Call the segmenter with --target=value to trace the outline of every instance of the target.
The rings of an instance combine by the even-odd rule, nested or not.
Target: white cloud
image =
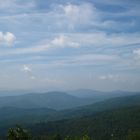
[[[140,42],[139,37],[140,39],[140,34],[136,33],[130,33],[132,34],[127,33],[121,34],[122,33],[114,34],[107,34],[103,32],[98,32],[96,33],[74,33],[58,35],[47,39],[41,40],[40,42],[36,42],[37,45],[29,46],[25,48],[16,48],[13,50],[8,51],[8,50],[5,52],[0,52],[0,54],[1,56],[19,54],[30,54],[42,52],[47,51],[53,49],[57,49],[70,47],[74,48],[83,47],[91,47],[91,49],[97,48],[101,50],[106,48],[107,49],[114,51],[115,51],[121,47],[123,51],[123,46],[130,45],[139,44]],[[3,35],[0,34],[0,40],[2,40],[1,42],[3,42]]]
[[[122,47],[126,45],[131,45],[140,43],[139,37],[140,39],[140,34],[136,33],[131,34],[127,33],[126,34],[121,33],[115,34],[107,34],[104,32],[96,32],[94,33],[74,33],[59,35],[53,38],[54,39],[46,40],[48,41],[41,44],[43,45],[38,46],[38,50],[42,48],[47,48],[45,49],[47,50],[53,48],[64,48],[71,47],[76,48],[81,47],[85,47],[89,46],[94,48],[95,47],[107,47],[105,48],[112,47],[110,48],[117,47],[115,48],[122,46]],[[44,50],[42,49],[42,50],[43,52]],[[37,50],[37,47],[36,48]]]
[[[53,38],[41,40],[41,41],[37,43],[39,45],[30,46],[32,47],[21,48],[17,48],[12,51],[11,49],[8,53],[8,50],[5,54],[4,52],[0,55],[15,54],[29,54],[42,52],[47,51],[51,49],[67,48],[68,47],[76,48],[80,47],[80,43],[72,38],[66,35],[60,35],[56,36]]]
[[[51,41],[50,46],[52,45],[52,47],[75,47],[73,48],[79,47],[79,43],[72,41],[72,39],[67,36],[63,35],[61,35],[55,38]]]
[[[54,38],[51,43],[53,44],[51,45],[58,46],[64,46],[67,42],[67,38],[64,36],[61,36]]]
[[[13,14],[9,16],[9,15],[2,16],[0,17],[0,21],[4,22],[6,24],[10,22],[11,23],[15,25],[15,27],[19,27],[20,29],[24,28],[27,29],[27,32],[33,28],[35,30],[39,28],[43,29],[43,31],[52,31],[54,32],[59,31],[63,32],[80,29],[81,30],[86,28],[90,28],[92,30],[96,30],[96,31],[100,29],[103,30],[105,29],[122,31],[123,30],[131,27],[135,25],[135,19],[128,22],[126,21],[116,20],[111,17],[120,17],[120,16],[124,17],[125,15],[129,16],[128,13],[122,12],[112,12],[110,15],[110,12],[105,12],[105,10],[97,9],[94,5],[93,3],[87,3],[87,2],[79,4],[71,4],[73,3],[67,4],[57,4],[45,12],[40,11],[34,12],[35,5],[33,1],[29,2],[24,2],[24,4],[20,4],[20,2],[14,2],[9,0],[5,0],[10,4],[6,4],[15,7],[11,10],[14,11],[15,8],[18,11]],[[12,9],[8,7],[3,9]],[[35,21],[39,21],[40,25],[39,23]],[[29,9],[32,9],[31,12]],[[137,9],[137,13],[139,13],[138,11]],[[28,29],[25,27],[29,27]],[[25,21],[23,22],[20,21]],[[119,29],[118,27],[119,24]],[[41,27],[46,27],[44,28]]]
[[[30,67],[26,65],[23,65],[22,70],[26,72],[31,72],[32,71]]]
[[[2,32],[0,32],[0,44],[4,44],[10,46],[11,46],[15,43],[16,39],[15,35],[14,34],[10,32],[6,32],[5,34]]]
[[[64,13],[69,20],[70,22],[82,24],[89,23],[94,17],[94,19],[98,17],[97,15],[96,8],[92,5],[88,3],[83,3],[85,4],[78,5],[70,4],[62,6],[62,8],[64,11]]]
[[[4,35],[4,39],[7,44],[11,46],[12,45],[13,45],[16,39],[15,35],[9,32],[8,32]]]
[[[30,67],[27,65],[23,65],[21,69],[21,71],[25,72],[27,77],[32,80],[36,80],[36,77],[33,72],[31,68],[32,67]]]
[[[74,29],[88,25],[95,21],[99,18],[97,10],[92,3],[83,3],[78,5],[76,4],[70,4],[64,5],[56,4],[50,11],[44,12],[35,12],[33,11],[28,13],[24,12],[18,12],[12,15],[7,15],[0,17],[1,20],[5,20],[6,22],[10,22],[19,26],[25,27],[26,24],[31,26],[34,27],[40,27],[40,25],[44,26],[47,28],[42,30],[46,30],[47,29],[53,31],[60,30],[62,31]],[[33,21],[38,21],[42,24],[37,24]],[[24,19],[24,22],[21,22],[21,20],[23,21]],[[22,7],[21,9],[23,9]],[[30,9],[29,7],[28,9]],[[27,11],[26,9],[25,11]],[[29,29],[30,31],[30,28]]]
[[[135,10],[130,9],[126,12],[114,12],[110,13],[103,10],[103,11],[99,9],[96,8],[93,3],[82,3],[80,4],[75,4],[59,5],[62,9],[64,13],[59,12],[59,8],[55,8],[57,9],[53,11],[53,15],[57,15],[56,12],[60,14],[63,18],[59,23],[59,24],[61,23],[65,28],[65,24],[69,27],[73,29],[81,28],[82,29],[84,27],[89,27],[95,30],[99,30],[96,28],[102,29],[117,30],[119,31],[125,28],[126,29],[134,26],[135,24],[135,20],[131,20],[130,22],[125,21],[121,21],[115,20],[111,17],[118,17],[131,16],[130,11],[131,11]],[[134,13],[139,13],[138,10]],[[118,29],[118,25],[119,23],[119,27]],[[60,20],[59,18],[58,20]]]

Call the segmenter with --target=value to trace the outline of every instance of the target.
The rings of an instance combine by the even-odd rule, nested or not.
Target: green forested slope
[[[93,104],[68,110],[58,111],[52,109],[44,108],[28,109],[9,107],[0,108],[0,136],[4,135],[7,129],[10,127],[14,126],[16,124],[21,124],[30,128],[34,131],[38,131],[34,134],[44,134],[47,132],[48,135],[53,134],[57,132],[57,131],[61,133],[63,135],[80,135],[84,133],[90,133],[88,134],[94,137],[96,133],[96,138],[99,139],[101,135],[108,138],[108,137],[113,134],[111,133],[118,132],[114,134],[119,136],[126,134],[128,130],[135,129],[133,128],[139,129],[140,124],[138,118],[140,118],[139,113],[140,112],[139,108],[140,104],[140,95],[135,95],[131,96],[115,98],[114,98]],[[61,120],[62,121],[57,121],[57,120]],[[37,124],[37,126],[33,125]],[[138,123],[135,122],[138,121]],[[132,120],[132,125],[131,123]]]
[[[118,139],[120,140],[124,140],[124,137],[129,133],[135,131],[140,131],[140,106],[135,106],[131,107],[123,108],[120,109],[109,111],[99,113],[93,116],[92,115],[90,116],[72,119],[66,120],[57,121],[53,122],[43,123],[37,124],[30,127],[32,132],[35,134],[40,135],[51,135],[59,133],[60,134],[63,136],[68,136],[66,135],[75,136],[82,136],[83,134],[87,134],[94,140],[108,140],[113,139],[113,137]]]

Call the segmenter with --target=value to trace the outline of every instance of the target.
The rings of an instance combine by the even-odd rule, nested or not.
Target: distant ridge
[[[14,96],[0,97],[0,107],[6,107],[6,106],[10,107],[27,108],[50,108],[59,110],[63,109],[67,109],[76,107],[84,105],[89,104],[87,100],[82,99],[68,94],[64,92],[48,92],[46,93],[40,93],[42,94],[33,93],[21,95]]]
[[[103,91],[88,89],[76,89],[78,90],[74,90],[68,91],[68,93],[74,96],[82,98],[94,98],[98,100],[98,99],[100,100],[114,97],[118,97],[132,95],[140,93],[140,92],[136,92],[124,91],[120,90],[108,91]]]

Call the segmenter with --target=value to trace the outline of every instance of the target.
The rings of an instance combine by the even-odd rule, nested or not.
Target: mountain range
[[[76,97],[63,92],[49,92],[45,93],[37,94],[35,93],[27,94],[16,96],[12,96],[0,97],[0,108],[3,107],[11,107],[31,109],[32,108],[50,108],[58,110],[63,109],[67,109],[76,107],[84,105],[89,104],[89,99],[85,100],[81,98]]]
[[[5,134],[5,131],[10,127],[16,124],[21,124],[25,126],[30,128],[35,126],[37,130],[38,129],[40,128],[40,123],[45,123],[52,122],[53,126],[58,121],[63,122],[64,120],[64,125],[61,127],[65,128],[65,120],[70,120],[70,122],[74,120],[78,121],[78,122],[83,120],[81,118],[87,119],[85,118],[89,118],[91,119],[88,123],[98,114],[105,112],[107,112],[117,110],[124,108],[131,108],[140,107],[140,96],[139,92],[121,92],[117,91],[113,93],[115,95],[109,96],[111,93],[100,92],[95,94],[95,90],[94,92],[90,90],[86,97],[86,91],[88,90],[83,90],[80,95],[79,91],[68,93],[55,91],[56,92],[36,93],[25,94],[21,95],[11,96],[0,97],[0,136]],[[54,132],[54,128],[52,128],[52,132]],[[74,94],[74,92],[76,93],[77,92],[79,94]],[[49,127],[52,124],[50,123]],[[104,93],[104,96],[100,96],[103,95]],[[100,94],[99,96],[97,95]]]
[[[22,91],[22,93],[18,93],[23,95],[6,96],[0,97],[0,108],[3,107],[11,107],[31,109],[32,108],[49,108],[58,110],[69,109],[73,108],[90,104],[94,103],[108,99],[116,97],[121,97],[130,95],[139,94],[135,92],[126,92],[118,91],[108,92],[104,92],[86,89],[79,89],[81,90],[69,91],[68,93],[66,92],[58,92],[58,91],[42,93],[31,93],[27,94],[23,93],[26,91]]]

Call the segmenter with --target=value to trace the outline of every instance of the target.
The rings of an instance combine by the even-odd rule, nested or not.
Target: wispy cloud
[[[10,69],[15,68],[15,70],[11,70],[14,74],[18,64],[22,70],[20,70],[19,75],[15,75],[16,78],[24,81],[28,81],[30,85],[39,85],[47,83],[47,85],[59,84],[58,81],[64,81],[60,84],[64,86],[65,80],[64,75],[71,78],[71,81],[75,81],[75,75],[79,74],[79,85],[86,80],[83,79],[87,78],[85,85],[88,83],[88,74],[93,72],[96,78],[91,80],[90,83],[95,83],[99,80],[99,87],[101,83],[108,83],[107,86],[115,79],[123,79],[120,75],[127,73],[124,79],[131,79],[135,83],[140,79],[134,80],[139,76],[140,62],[139,64],[140,56],[140,31],[139,26],[140,20],[139,1],[133,1],[128,0],[124,1],[120,0],[115,1],[105,0],[93,0],[87,1],[83,0],[75,1],[77,0],[47,1],[40,1],[32,0],[28,1],[16,0],[0,0],[0,68]],[[38,70],[34,69],[33,65],[38,66]],[[48,70],[53,77],[47,75]],[[130,85],[128,81],[126,80],[126,85]],[[45,68],[42,70],[41,65]],[[62,73],[62,77],[58,75]],[[4,70],[0,70],[1,71],[5,72]],[[138,90],[138,86],[136,86]]]
[[[50,48],[53,47],[58,47],[56,48],[61,47],[71,47],[76,48],[80,46],[80,44],[76,42],[72,41],[72,39],[67,36],[63,35],[61,35],[57,37],[52,40],[50,44]]]
[[[95,49],[97,47],[101,49],[105,49],[103,48],[110,49],[115,49],[114,51],[116,50],[121,48],[123,51],[123,45],[125,49],[126,44],[127,45],[140,44],[140,39],[139,41],[140,35],[140,34],[134,33],[135,34],[130,33],[124,34],[113,34],[109,35],[103,32],[99,32],[95,33],[81,33],[76,34],[76,33],[60,35],[56,36],[55,34],[54,38],[44,39],[39,42],[36,43],[37,45],[21,48],[16,48],[12,50],[0,53],[2,54],[0,55],[25,54],[29,54],[42,52],[51,50],[52,49],[59,49],[71,47],[73,48],[77,48],[90,47],[91,49]],[[12,42],[11,40],[8,41]]]
[[[109,80],[116,81],[120,80],[120,76],[119,75],[115,75],[109,74],[107,75],[103,75],[99,76],[99,79],[102,80]]]
[[[108,64],[112,64],[113,62],[115,63],[119,58],[117,56],[113,55],[96,54],[87,54],[85,55],[70,56],[68,57],[61,57],[64,59],[53,60],[49,62],[48,61],[48,66],[59,67],[65,67],[69,66],[67,67],[75,66],[79,67],[80,66],[100,66]]]
[[[9,0],[0,0],[0,10],[1,14],[10,14],[8,13],[13,14],[24,12],[25,12],[25,9],[27,13],[28,12],[32,10],[35,6],[35,5],[34,1],[26,2],[27,1],[23,1],[11,0],[13,1]]]
[[[64,15],[66,16],[67,20],[71,25],[72,26],[78,25],[81,26],[83,24],[90,24],[91,21],[97,19],[98,19],[98,13],[96,12],[96,8],[94,7],[95,6],[88,3],[84,3],[79,5],[70,4],[66,5],[62,5],[60,6],[64,11]]]
[[[95,31],[93,30],[104,29],[110,29],[121,30],[125,28],[133,27],[135,25],[135,21],[134,19],[129,22],[121,20],[115,20],[114,16],[116,17],[120,17],[120,13],[114,13],[113,11],[112,15],[109,15],[110,13],[103,11],[100,10],[102,9],[97,9],[93,3],[89,3],[83,2],[79,4],[71,4],[73,3],[65,4],[55,4],[50,10],[46,12],[38,11],[34,12],[35,9],[32,9],[31,12],[18,12],[12,15],[13,16],[6,15],[1,17],[3,23],[4,19],[6,23],[8,21],[14,24],[18,27],[25,27],[25,25],[31,26],[31,23],[34,28],[38,27],[41,28],[39,25],[45,25],[47,31],[61,31],[66,32],[73,30],[73,31],[78,30],[89,29]],[[26,8],[26,11],[32,8],[27,8],[34,5],[35,8],[35,4],[31,3],[24,3],[28,5],[21,8],[19,6],[19,9],[23,9]],[[131,10],[130,8],[127,13],[123,12],[121,12],[122,16],[129,15],[128,12],[132,11]],[[23,23],[18,20],[24,20],[24,23]],[[41,23],[39,24],[32,24],[36,22],[33,21],[38,21],[35,23]],[[19,3],[15,4],[17,5],[23,5]],[[119,24],[119,28],[117,28],[118,23]]]

